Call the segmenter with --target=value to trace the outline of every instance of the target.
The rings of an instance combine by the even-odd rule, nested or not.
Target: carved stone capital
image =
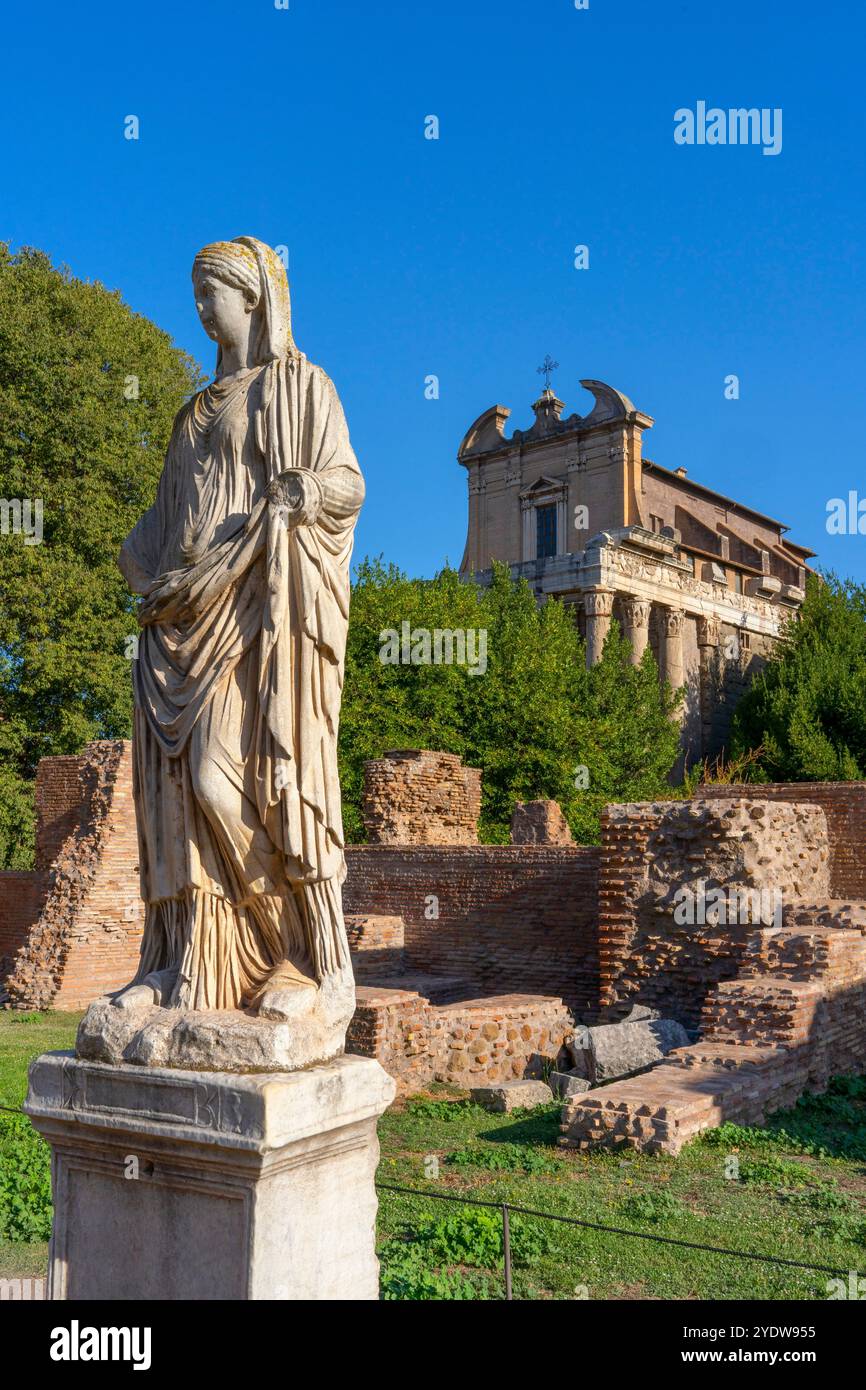
[[[665,636],[669,638],[677,638],[682,635],[685,616],[684,609],[662,607],[661,612],[661,619]]]
[[[599,589],[587,590],[584,596],[584,607],[587,617],[594,618],[608,618],[612,616],[614,595],[613,591]]]
[[[647,600],[634,597],[627,597],[622,600],[622,612],[625,626],[630,629],[648,628],[651,610],[651,603]]]

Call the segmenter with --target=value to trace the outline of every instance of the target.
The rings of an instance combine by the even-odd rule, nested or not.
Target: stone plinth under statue
[[[50,1251],[48,1297],[57,1300],[377,1300],[378,1264],[375,1255],[377,1120],[394,1095],[394,1083],[374,1060],[348,1056],[288,1074],[235,1075],[88,1063],[66,1052],[41,1056],[31,1067],[27,1113],[51,1146],[55,1220]]]
[[[118,563],[139,604],[139,646],[134,663],[134,788],[144,926],[139,969],[128,987],[91,1004],[79,1030],[75,1055],[48,1053],[31,1066],[27,1111],[53,1148],[54,1221],[49,1296],[58,1299],[370,1299],[378,1297],[375,1234],[376,1122],[396,1089],[377,1061],[344,1056],[346,1030],[355,1008],[355,991],[341,897],[345,868],[337,747],[349,604],[349,565],[364,486],[337,393],[325,373],[299,352],[292,338],[288,281],[280,257],[253,237],[210,244],[195,257],[193,279],[200,322],[218,346],[215,380],[184,405],[176,417],[155,499],[124,542]]]

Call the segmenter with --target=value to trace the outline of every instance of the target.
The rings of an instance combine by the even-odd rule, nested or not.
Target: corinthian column
[[[683,609],[662,608],[661,613],[663,628],[663,676],[675,690],[684,684],[685,676],[683,649],[683,630],[685,615]]]
[[[634,597],[627,597],[622,601],[623,622],[625,635],[631,643],[632,649],[631,663],[638,666],[648,643],[649,627],[649,620],[651,608],[651,602]]]
[[[584,594],[584,606],[586,617],[587,665],[591,666],[597,663],[601,658],[604,642],[610,628],[614,595],[612,591],[601,589],[591,589]]]
[[[713,724],[716,701],[716,695],[714,687],[714,668],[715,654],[720,643],[721,627],[720,619],[714,615],[698,617],[697,628],[697,637],[700,659],[700,703],[701,725],[701,755],[707,758],[713,751]]]

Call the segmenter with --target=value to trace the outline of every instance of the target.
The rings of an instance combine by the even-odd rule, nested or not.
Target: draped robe
[[[215,381],[178,413],[154,504],[123,544],[119,563],[133,591],[141,594],[139,651],[135,667],[134,778],[145,924],[138,981],[154,970],[178,970],[169,1004],[192,1008],[236,1008],[248,1003],[278,966],[316,980],[350,969],[339,895],[345,867],[336,749],[349,605],[349,568],[353,531],[365,490],[337,393],[325,373],[295,352],[229,381]],[[289,527],[284,509],[265,495],[269,483],[288,470],[299,470],[319,512],[310,523]]]

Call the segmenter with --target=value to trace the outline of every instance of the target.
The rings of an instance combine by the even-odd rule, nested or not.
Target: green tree
[[[55,268],[42,252],[26,248],[15,254],[0,243],[0,498],[4,502],[0,543],[0,866],[22,866],[27,861],[32,779],[41,756],[78,752],[91,738],[129,736],[131,725],[131,689],[127,639],[136,632],[134,603],[115,564],[119,545],[153,497],[175,413],[202,379],[197,365],[148,319],[131,311],[116,293]],[[31,535],[28,539],[18,522],[29,514]],[[37,541],[40,506],[42,536]]]
[[[577,718],[578,763],[589,771],[589,787],[570,805],[569,822],[577,840],[596,843],[600,838],[599,819],[605,803],[668,799],[672,793],[669,776],[679,754],[680,728],[675,715],[683,691],[674,691],[666,682],[660,686],[657,664],[648,646],[638,667],[631,665],[631,646],[614,621],[605,643],[601,661],[585,672],[587,691]]]
[[[464,754],[466,749],[463,708],[468,678],[465,667],[446,663],[421,666],[381,660],[381,653],[387,654],[387,632],[392,631],[402,643],[405,631],[478,627],[478,601],[475,589],[462,583],[454,570],[446,569],[433,581],[413,580],[379,558],[361,561],[353,581],[346,659],[346,677],[340,727],[340,771],[345,832],[350,841],[362,840],[361,796],[364,762],[392,748],[428,748]]]
[[[740,701],[732,721],[731,754],[735,758],[755,749],[761,750],[749,773],[753,780],[805,781],[862,779],[866,774],[866,587],[830,574],[823,579],[809,576],[805,601],[798,616],[792,618],[773,656]]]
[[[670,795],[667,775],[677,756],[678,728],[672,717],[675,699],[666,686],[660,690],[655,662],[648,652],[639,668],[631,667],[629,646],[614,623],[600,662],[587,672],[584,645],[569,609],[554,600],[539,606],[525,581],[514,582],[506,565],[495,565],[492,583],[486,591],[461,582],[455,570],[445,569],[431,581],[413,580],[379,561],[363,561],[353,586],[340,743],[340,758],[346,832],[352,841],[364,838],[360,803],[364,761],[393,748],[432,748],[460,754],[469,765],[482,767],[482,839],[506,842],[515,800],[541,798],[557,799],[579,840],[598,840],[600,810],[606,801]],[[485,643],[475,648],[475,673],[471,664],[382,661],[389,632],[408,637],[410,655],[413,632],[438,629],[483,633]],[[425,654],[419,640],[415,656]]]

